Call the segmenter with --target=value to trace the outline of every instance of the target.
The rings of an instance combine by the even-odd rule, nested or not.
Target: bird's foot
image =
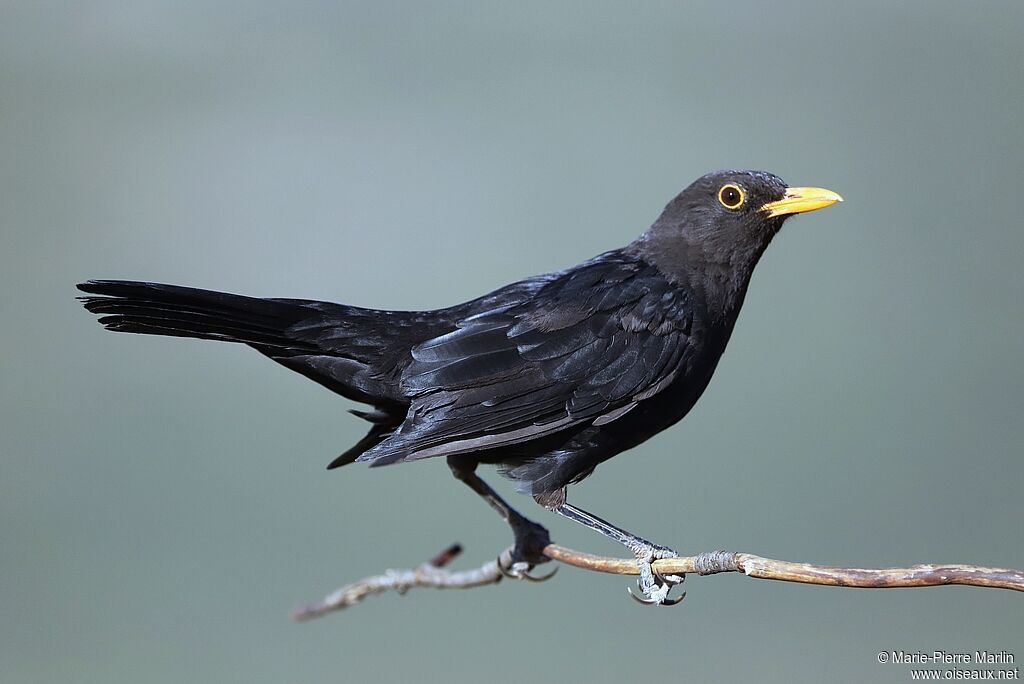
[[[685,575],[662,575],[654,570],[652,565],[655,560],[678,557],[678,554],[669,548],[647,542],[643,542],[629,546],[636,557],[639,571],[638,585],[643,597],[636,596],[631,589],[626,589],[634,600],[646,605],[675,605],[682,601],[686,595],[685,591],[674,599],[669,599],[668,595],[675,586],[682,584],[685,579]]]
[[[539,576],[530,573],[535,566],[550,561],[548,557],[543,554],[543,549],[551,543],[548,530],[542,526],[525,518],[519,517],[510,522],[515,535],[515,544],[501,553],[497,560],[498,570],[506,577],[536,582],[547,581],[557,572],[557,568],[547,575]]]

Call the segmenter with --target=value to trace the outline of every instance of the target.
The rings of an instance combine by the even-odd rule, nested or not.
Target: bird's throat
[[[667,236],[659,231],[650,230],[625,249],[629,252],[653,265],[671,282],[688,290],[701,299],[711,318],[721,323],[732,325],[741,306],[754,268],[767,245],[757,245],[748,250],[733,251],[726,260],[715,258],[702,246],[678,235]]]

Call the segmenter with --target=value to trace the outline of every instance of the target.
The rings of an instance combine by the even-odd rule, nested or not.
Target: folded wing
[[[652,268],[638,262],[604,255],[547,283],[529,301],[489,310],[459,321],[455,330],[420,343],[412,349],[412,360],[401,377],[402,391],[413,400],[404,422],[391,436],[359,457],[377,465],[514,445],[586,424],[601,425],[614,421],[669,385],[683,366],[690,346],[691,303]]]

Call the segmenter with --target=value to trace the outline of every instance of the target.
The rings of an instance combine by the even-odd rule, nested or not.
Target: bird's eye
[[[718,195],[718,199],[721,204],[728,209],[733,210],[738,209],[745,202],[745,194],[741,187],[734,184],[727,184],[720,189]]]

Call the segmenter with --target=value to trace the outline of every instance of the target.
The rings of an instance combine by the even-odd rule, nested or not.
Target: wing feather
[[[549,281],[527,301],[460,320],[455,329],[424,342],[412,350],[412,361],[401,376],[403,388],[413,399],[409,414],[394,435],[359,457],[380,464],[498,447],[530,441],[577,425],[602,425],[616,420],[669,385],[688,348],[689,306],[684,292],[672,286],[651,267],[624,258],[598,259]]]

